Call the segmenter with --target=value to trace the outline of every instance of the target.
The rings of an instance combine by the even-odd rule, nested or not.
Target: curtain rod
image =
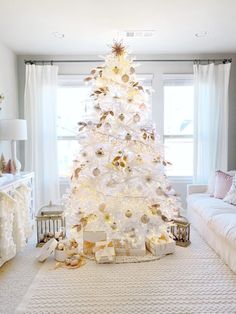
[[[138,59],[133,61],[136,62],[189,62],[198,63],[202,62],[211,63],[211,62],[216,63],[230,63],[232,62],[232,58],[225,58],[223,59]],[[24,60],[24,63],[27,64],[45,64],[64,63],[97,63],[104,62],[104,60],[92,60],[87,59],[83,60]]]

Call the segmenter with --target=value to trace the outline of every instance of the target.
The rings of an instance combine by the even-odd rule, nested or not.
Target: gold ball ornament
[[[111,215],[109,213],[105,213],[103,218],[106,223],[111,223]]]
[[[121,113],[118,117],[120,121],[123,121],[125,117],[123,113]]]
[[[112,70],[115,74],[118,74],[119,73],[119,69],[116,65]]]
[[[129,76],[126,74],[124,74],[121,78],[124,83],[127,83],[129,80]]]
[[[106,204],[105,203],[101,203],[98,208],[100,212],[104,212],[106,208]]]
[[[128,218],[132,217],[132,213],[133,214],[131,210],[127,210],[125,213],[125,216]]]
[[[145,214],[141,216],[141,221],[143,224],[147,224],[150,220],[150,219],[147,214]]]

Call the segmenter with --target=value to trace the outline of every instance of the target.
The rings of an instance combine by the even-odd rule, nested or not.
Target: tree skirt
[[[148,262],[156,260],[158,260],[162,257],[158,256],[155,256],[150,253],[151,252],[146,251],[146,255],[142,256],[116,256],[115,258],[115,262],[116,264],[129,263],[133,263]],[[95,261],[95,258],[92,256],[86,255],[85,257],[90,260]]]
[[[51,260],[45,262],[15,313],[26,313],[30,314],[39,313],[76,314],[80,313],[87,314],[109,314],[113,313],[118,314],[171,313],[202,313],[236,313],[236,276],[231,271],[193,230],[192,235],[192,244],[187,248],[176,247],[176,253],[148,263],[106,264],[97,264],[93,261],[87,261],[86,265],[77,269],[71,269],[59,268],[55,270],[55,261]]]

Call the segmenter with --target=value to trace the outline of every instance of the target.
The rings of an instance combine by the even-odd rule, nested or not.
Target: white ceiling
[[[108,51],[107,44],[112,43],[113,38],[117,38],[118,31],[134,29],[138,30],[155,29],[157,34],[152,38],[139,38],[126,40],[134,53],[207,53],[236,52],[236,0],[115,0],[0,0],[0,41],[19,54],[96,54]],[[60,32],[65,34],[65,39],[60,39],[53,37],[52,32]],[[207,36],[203,38],[195,38],[195,32],[208,32]]]

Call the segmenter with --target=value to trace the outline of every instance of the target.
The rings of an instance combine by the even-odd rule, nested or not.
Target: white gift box
[[[94,231],[84,230],[83,233],[83,250],[84,254],[88,254],[90,255],[94,253],[94,249],[96,242],[105,241],[106,241],[106,235],[105,231]]]
[[[174,240],[171,238],[170,237],[165,239],[166,240],[162,240],[157,237],[153,236],[148,236],[150,237],[146,237],[146,246],[148,250],[149,251],[155,256],[163,256],[165,255],[174,253],[175,251],[176,244]]]
[[[145,242],[139,244],[137,247],[132,247],[132,244],[127,242],[121,243],[121,241],[117,240],[115,242],[115,252],[117,256],[145,256],[146,254]]]
[[[96,231],[84,230],[83,233],[83,239],[84,241],[93,242],[106,241],[106,232],[104,231]]]
[[[95,252],[95,260],[99,263],[113,263],[115,260],[115,250],[112,242],[106,241],[99,241],[101,242],[96,242],[94,250]]]

